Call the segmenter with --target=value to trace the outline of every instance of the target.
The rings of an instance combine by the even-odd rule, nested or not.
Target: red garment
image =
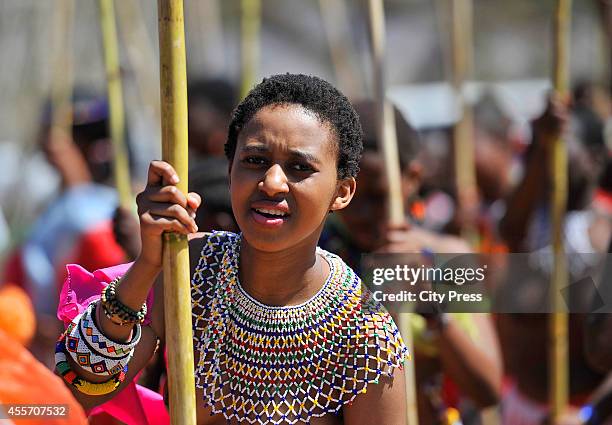
[[[58,285],[57,290],[58,294],[62,284],[67,276],[66,271],[66,265],[72,263],[80,264],[86,269],[91,271],[104,268],[123,263],[126,261],[126,256],[120,245],[116,242],[113,231],[112,225],[112,221],[108,220],[99,224],[94,228],[82,234],[75,244],[72,254],[61,263],[56,265],[56,273]],[[30,289],[23,265],[22,254],[21,249],[16,249],[9,257],[5,265],[4,282],[11,282],[21,287],[30,293]]]
[[[91,271],[101,269],[123,263],[127,260],[124,251],[118,244],[115,239],[112,226],[112,221],[108,220],[100,224],[83,234],[80,238],[75,247],[74,253],[68,261],[59,268],[58,281],[61,286],[67,276],[66,269],[66,264],[71,263],[79,264],[87,270]],[[58,286],[58,293],[60,288]]]
[[[1,282],[10,282],[16,284],[26,290],[26,277],[21,256],[21,249],[16,249],[10,253],[4,267],[5,267],[4,276]]]

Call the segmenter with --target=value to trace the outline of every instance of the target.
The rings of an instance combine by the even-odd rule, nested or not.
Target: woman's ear
[[[338,182],[334,198],[330,207],[330,211],[335,211],[343,209],[348,206],[355,193],[356,187],[356,181],[354,177],[349,177]]]

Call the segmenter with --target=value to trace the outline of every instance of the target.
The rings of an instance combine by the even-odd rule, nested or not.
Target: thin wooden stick
[[[196,425],[196,413],[193,344],[191,321],[190,268],[187,236],[174,233],[166,233],[164,240],[163,268],[164,274],[164,299],[166,338],[166,344],[168,348],[168,373],[171,423],[175,425]],[[177,186],[185,194],[188,190],[187,86],[186,81],[186,62],[183,5],[182,0],[158,0],[160,59],[160,86],[162,109],[162,157],[174,167],[180,180]]]
[[[563,241],[563,227],[567,201],[567,155],[565,143],[560,139],[555,141],[551,161],[551,168],[553,186],[551,202],[552,240],[553,247],[554,263],[551,286],[551,307],[553,311],[550,322],[549,354],[550,358],[549,381],[549,393],[552,423],[557,423],[567,407],[569,392],[568,317],[561,290],[566,287],[568,282],[568,272]],[[569,81],[569,55],[571,4],[571,0],[557,0],[554,24],[554,59],[553,82],[556,94],[562,98],[567,97]]]
[[[604,62],[607,66],[607,70],[608,93],[612,98],[612,0],[597,0],[598,7],[601,23],[600,29],[601,37],[602,55],[604,58]]]
[[[125,119],[121,77],[114,7],[113,0],[99,0],[100,23],[102,34],[104,58],[107,80],[107,85],[109,108],[109,121],[111,138],[114,154],[113,166],[114,180],[119,197],[120,206],[131,210],[134,202],[132,197],[128,155],[125,139]]]
[[[241,6],[242,10],[241,17],[241,71],[242,69],[240,94],[242,99],[246,96],[253,86],[257,77],[260,60],[260,51],[259,36],[261,21],[261,0],[241,0]]]
[[[463,92],[465,80],[471,75],[473,65],[472,52],[472,0],[455,0],[450,2],[452,21],[452,65],[453,73],[452,84],[457,96],[459,109],[461,117],[454,127],[453,131],[455,171],[458,202],[461,210],[467,212],[461,231],[462,235],[474,246],[478,243],[473,214],[476,209],[477,193],[475,171],[475,153],[472,109],[466,102]]]
[[[121,1],[116,4],[119,27],[128,60],[134,72],[134,78],[140,100],[143,106],[152,117],[156,124],[160,122],[159,82],[157,74],[152,67],[156,64],[155,52],[153,43],[148,33],[142,14],[136,7],[136,2],[132,1]]]
[[[354,98],[360,91],[363,87],[359,72],[359,68],[352,65],[351,58],[354,57],[354,47],[350,40],[350,27],[347,16],[348,12],[345,0],[319,0],[319,6],[324,26],[336,79],[338,84],[344,93],[348,98]]]
[[[61,135],[57,131],[63,132],[66,135],[71,135],[72,117],[72,103],[71,99],[72,95],[73,73],[73,39],[74,17],[75,4],[73,0],[63,0],[55,10],[54,23],[53,46],[54,55],[53,70],[53,79],[51,85],[51,124],[52,130],[51,137],[59,137],[59,140],[63,140]]]
[[[401,177],[394,116],[394,112],[390,103],[386,100],[384,64],[385,46],[384,9],[383,0],[369,0],[369,22],[374,82],[374,92],[376,104],[377,138],[384,160],[386,176],[386,182],[389,189],[388,203],[389,221],[393,224],[405,224],[405,219],[401,186]],[[414,360],[405,363],[407,402],[407,417],[409,425],[418,425],[418,418],[414,366]],[[398,323],[401,335],[408,347],[413,348],[413,342],[409,313],[400,313]]]

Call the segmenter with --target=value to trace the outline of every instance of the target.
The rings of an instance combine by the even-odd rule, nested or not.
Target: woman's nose
[[[263,178],[258,185],[259,189],[267,195],[267,196],[272,197],[280,193],[286,193],[289,191],[287,178],[282,168],[279,164],[274,164],[267,170]]]

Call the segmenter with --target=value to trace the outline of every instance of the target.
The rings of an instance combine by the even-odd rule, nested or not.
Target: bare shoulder
[[[408,357],[407,349],[400,335],[399,330],[391,317],[384,307],[374,300],[369,292],[362,296],[364,300],[361,316],[363,328],[368,339],[365,357],[373,360],[366,366],[377,372],[374,380],[369,379],[365,391],[356,396],[352,403],[343,407],[344,423],[348,425],[363,425],[376,423],[387,424],[395,424],[406,423],[406,391],[404,371],[403,365],[405,361],[411,361]]]
[[[406,410],[406,392],[404,370],[396,367],[392,376],[382,375],[377,384],[372,383],[368,384],[367,391],[357,396],[351,404],[343,407],[344,421],[346,425],[363,425],[376,423],[385,424],[399,424],[406,423],[407,419]]]
[[[197,267],[201,254],[206,243],[211,233],[207,232],[197,232],[199,233],[190,234],[188,237],[189,245],[189,249],[190,263],[191,275]]]

